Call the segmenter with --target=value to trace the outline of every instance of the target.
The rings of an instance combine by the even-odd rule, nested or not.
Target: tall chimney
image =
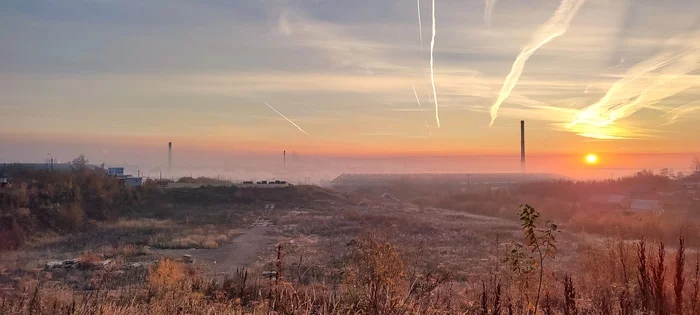
[[[172,142],[169,142],[168,147],[168,171],[169,175],[171,173],[172,165]]]
[[[525,121],[523,120],[522,119],[520,123],[521,125],[521,166],[523,167],[523,171],[524,169],[526,159],[525,158]]]

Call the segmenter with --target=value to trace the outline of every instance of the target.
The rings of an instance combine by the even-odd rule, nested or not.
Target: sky
[[[700,1],[689,0],[434,0],[411,0],[5,0],[0,2],[0,125],[0,161],[43,160],[50,150],[68,159],[80,153],[107,163],[158,163],[168,140],[210,165],[228,154],[273,154],[285,150],[318,156],[460,156],[519,155],[519,120],[526,120],[528,154],[582,156],[590,152],[606,155],[678,154],[691,156],[697,152],[700,116]]]

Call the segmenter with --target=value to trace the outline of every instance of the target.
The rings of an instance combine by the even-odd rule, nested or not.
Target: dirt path
[[[180,258],[186,254],[191,255],[195,260],[195,265],[202,267],[206,273],[212,276],[225,275],[231,275],[235,274],[237,268],[246,268],[257,261],[261,252],[268,246],[272,246],[273,238],[267,235],[272,228],[267,226],[254,226],[241,235],[233,239],[231,243],[224,244],[215,249],[166,250],[159,251],[159,254],[174,258]]]

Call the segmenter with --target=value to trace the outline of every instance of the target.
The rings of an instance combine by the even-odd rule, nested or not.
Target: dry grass
[[[527,302],[533,296],[533,288],[519,285],[513,272],[503,264],[505,243],[523,239],[517,222],[456,211],[394,203],[386,204],[355,205],[310,202],[292,211],[278,204],[274,213],[265,213],[276,226],[269,228],[282,246],[279,257],[272,247],[260,254],[262,258],[247,271],[238,271],[224,279],[207,277],[199,259],[195,267],[165,259],[149,267],[131,271],[125,265],[111,270],[65,271],[48,272],[35,270],[12,274],[18,281],[9,285],[14,289],[0,292],[0,313],[43,314],[71,313],[78,314],[358,314],[534,314]],[[640,263],[640,243],[625,240],[628,234],[613,238],[587,237],[565,232],[560,235],[556,259],[544,275],[543,303],[537,314],[670,314],[686,315],[697,314],[697,281],[695,259],[686,258],[684,267],[679,268],[678,250],[660,250],[660,242],[647,242],[644,250],[646,262]],[[92,260],[98,254],[132,262],[154,260],[152,255],[141,257],[144,245],[169,248],[215,248],[243,232],[230,226],[204,225],[208,220],[193,219],[183,222],[148,220],[132,220],[100,225],[101,233],[88,234],[79,238],[67,237],[59,239],[58,243],[88,240],[78,252]],[[650,304],[644,309],[643,285],[650,288]],[[6,270],[22,265],[15,263],[28,257],[2,258],[0,261],[15,261]],[[260,277],[265,271],[277,271],[279,276]],[[240,221],[251,223],[261,217],[249,216]],[[643,274],[649,278],[649,284],[639,285]],[[46,242],[41,248],[52,247],[56,242]],[[636,221],[628,223],[627,228],[639,226]],[[677,236],[678,230],[669,230],[670,237]],[[16,256],[38,254],[11,252]],[[193,216],[197,211],[179,210]],[[33,261],[43,261],[40,256],[32,256]],[[140,231],[138,237],[131,236],[133,231]],[[686,285],[678,284],[683,277]],[[66,255],[60,251],[55,256]]]
[[[240,271],[233,277],[220,281],[209,280],[191,266],[165,259],[150,267],[144,282],[131,284],[117,289],[85,294],[55,285],[44,275],[26,276],[14,294],[2,294],[2,313],[52,314],[59,313],[88,314],[170,314],[174,313],[205,314],[434,314],[533,314],[527,303],[528,288],[519,287],[507,279],[513,276],[505,267],[470,279],[474,286],[467,285],[450,276],[451,272],[443,265],[435,269],[415,269],[404,248],[384,234],[364,233],[349,242],[348,255],[340,257],[343,271],[335,282],[332,277],[306,284],[298,281],[296,259],[284,251],[269,263],[282,275],[277,278],[259,278],[259,274]],[[662,277],[662,270],[677,271],[680,259],[674,259],[676,267],[669,266],[670,258],[662,261],[660,257],[669,256],[660,243],[634,243],[611,239],[592,244],[573,254],[567,275],[555,270],[545,275],[545,291],[542,306],[536,314],[639,314],[645,309],[638,280],[641,274],[647,274],[653,297],[648,304],[648,314],[676,314],[679,308],[684,315],[695,314],[691,304],[694,299],[692,287],[679,285],[670,276]],[[99,273],[93,276],[94,288],[104,287],[115,274]],[[681,268],[686,278],[697,282],[692,264],[691,268]],[[642,264],[639,257],[640,247],[647,260]],[[677,307],[678,295],[687,303]],[[84,253],[85,259],[95,259],[94,254]],[[677,250],[671,250],[679,257],[684,254]],[[308,240],[304,245],[319,244]],[[283,247],[294,251],[299,248]]]
[[[82,269],[88,269],[95,265],[98,262],[103,260],[103,257],[95,253],[88,251],[86,251],[77,258],[78,262],[78,267]]]
[[[163,294],[172,291],[183,289],[184,285],[183,281],[187,277],[186,267],[184,264],[173,261],[169,259],[161,259],[157,264],[149,268],[148,282],[148,286],[151,291],[156,294]]]
[[[627,215],[616,213],[582,212],[582,211],[573,216],[568,222],[568,226],[571,230],[580,231],[588,233],[597,233],[603,235],[618,235],[628,239],[638,239],[645,237],[663,238],[665,242],[674,242],[679,231],[683,229],[684,235],[687,236],[686,243],[691,246],[700,246],[700,226],[696,224],[694,219],[685,218],[681,215],[672,213],[666,213],[662,215]]]
[[[149,245],[157,248],[166,249],[188,249],[192,248],[201,249],[213,249],[218,248],[220,244],[230,241],[231,238],[227,235],[214,233],[210,234],[189,234],[188,232],[184,232],[185,236],[170,238],[166,235],[157,235],[150,240]],[[202,231],[195,231],[194,233],[198,232],[203,233]]]

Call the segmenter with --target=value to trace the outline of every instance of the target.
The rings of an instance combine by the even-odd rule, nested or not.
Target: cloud
[[[700,99],[684,105],[673,109],[667,112],[663,116],[667,121],[660,126],[667,126],[675,123],[679,118],[688,114],[695,111],[700,110]]]
[[[700,68],[700,31],[695,31],[683,35],[677,36],[666,42],[662,51],[630,68],[607,92],[599,101],[580,110],[574,117],[573,121],[567,124],[567,128],[573,130],[584,128],[604,130],[615,124],[618,120],[626,118],[644,108],[653,108],[660,101],[671,97],[693,87],[700,86],[700,81],[698,77],[690,74]],[[683,114],[689,111],[678,111],[677,114]]]
[[[530,42],[525,46],[517,57],[505,81],[496,101],[492,106],[490,111],[491,117],[490,125],[492,125],[497,117],[498,111],[500,106],[508,97],[516,85],[520,77],[524,70],[525,65],[529,58],[541,47],[556,38],[562,35],[567,31],[572,20],[584,2],[584,0],[562,0],[561,4],[554,14],[534,35]]]
[[[259,102],[265,99],[282,111],[315,135],[311,141],[353,131],[368,125],[398,134],[427,133],[421,123],[435,106],[428,71],[428,51],[420,49],[415,4],[383,0],[362,0],[358,2],[289,0],[178,1],[171,5],[165,1],[113,1],[106,5],[84,7],[80,1],[70,0],[55,6],[42,5],[4,6],[0,18],[8,27],[0,30],[0,57],[0,92],[9,121],[1,130],[22,131],[33,125],[45,132],[68,129],[71,124],[59,124],[54,121],[79,121],[94,109],[106,117],[117,108],[137,110],[144,115],[115,123],[97,119],[87,119],[102,133],[122,134],[135,131],[156,134],[201,134],[201,130],[183,130],[175,125],[195,119],[197,125],[232,124],[256,135],[270,131],[271,120],[282,122]],[[693,69],[691,43],[699,39],[687,36],[663,45],[670,35],[688,27],[688,20],[697,15],[691,8],[697,4],[679,6],[680,0],[667,5],[647,0],[633,8],[631,0],[628,7],[616,1],[589,1],[563,36],[543,45],[527,59],[523,73],[498,111],[498,116],[538,121],[560,134],[569,133],[600,139],[650,138],[670,128],[687,128],[687,124],[674,124],[690,116],[697,117],[698,75]],[[454,139],[469,134],[483,134],[487,117],[522,46],[543,37],[537,30],[550,18],[559,1],[535,5],[519,1],[467,0],[438,2],[437,42],[434,51],[436,85],[444,124],[451,123],[435,134],[435,140]],[[609,99],[595,109],[595,115],[569,126],[577,117],[610,92]],[[656,67],[643,60],[656,53],[668,60]],[[497,23],[485,25],[496,3]],[[416,103],[416,93],[426,105],[422,114]],[[422,13],[429,14],[430,2],[422,2]],[[406,88],[415,83],[415,94]]]
[[[290,26],[285,13],[281,13],[279,17],[278,24],[278,28],[279,32],[283,34],[288,36],[292,35],[292,30],[291,26]]]
[[[322,57],[330,61],[332,67],[354,70],[358,70],[366,74],[373,74],[377,71],[398,71],[406,68],[390,62],[383,55],[384,49],[383,45],[360,39],[344,34],[342,28],[334,24],[310,18],[301,10],[287,8],[282,11],[278,20],[278,31],[292,40],[288,43],[292,46],[299,46],[313,49],[323,53]]]
[[[485,1],[484,22],[486,26],[490,27],[491,26],[493,11],[494,6],[497,1],[498,0],[485,0]]]

